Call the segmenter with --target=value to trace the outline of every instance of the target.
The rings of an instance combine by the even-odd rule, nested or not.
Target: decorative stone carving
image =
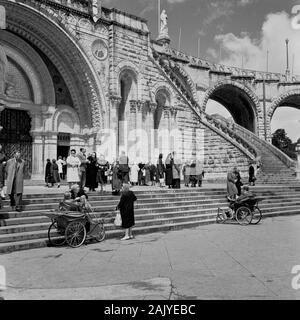
[[[136,113],[137,109],[137,101],[135,100],[130,100],[130,113]]]
[[[92,49],[91,47],[94,57],[99,60],[104,60],[107,58],[108,54],[108,48],[105,42],[102,40],[96,39],[92,44]]]

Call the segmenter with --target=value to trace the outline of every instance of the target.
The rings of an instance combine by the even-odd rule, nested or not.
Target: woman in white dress
[[[134,163],[130,168],[130,181],[132,185],[137,185],[138,183],[138,174],[139,168],[135,161]]]
[[[70,156],[69,155],[66,161],[67,163],[67,180],[70,189],[73,184],[75,184],[79,183],[80,180],[79,175],[79,169],[81,162],[79,158],[77,157],[76,156],[76,150],[72,148]]]

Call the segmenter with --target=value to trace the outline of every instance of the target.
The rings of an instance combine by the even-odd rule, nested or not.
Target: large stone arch
[[[175,93],[173,89],[170,86],[163,82],[157,82],[151,89],[151,96],[153,101],[150,102],[156,103],[156,101],[157,93],[160,91],[165,91],[169,98],[170,105],[168,106],[174,106],[175,104]]]
[[[103,118],[101,104],[106,103],[102,93],[99,89],[99,82],[91,64],[83,51],[73,38],[60,26],[53,20],[44,13],[26,5],[18,3],[13,3],[0,0],[0,3],[5,5],[7,13],[7,30],[23,38],[34,47],[38,49],[47,56],[60,73],[64,80],[69,90],[75,108],[79,115],[81,124],[90,127],[97,127],[99,128],[103,126]],[[101,103],[99,97],[101,97]]]
[[[277,108],[281,106],[288,106],[300,109],[300,89],[296,89],[294,90],[288,91],[275,98],[268,109],[267,115],[269,123],[271,123],[272,118]]]
[[[263,123],[259,120],[263,120],[263,111],[257,96],[250,88],[243,84],[236,81],[228,80],[220,81],[211,87],[206,91],[201,104],[201,108],[204,112],[207,106],[208,100],[211,99],[216,101],[222,104],[232,115],[235,121],[239,124],[251,131],[255,133],[260,133],[263,129]]]
[[[45,64],[39,55],[34,51],[32,47],[23,40],[11,33],[10,32],[2,31],[0,37],[0,41],[5,50],[7,56],[8,62],[16,64],[24,73],[26,76],[33,92],[33,98],[31,102],[35,104],[42,104],[55,105],[55,94],[51,77],[47,68]]]
[[[80,121],[78,115],[75,110],[68,106],[63,105],[59,105],[61,106],[58,106],[53,116],[52,121],[52,130],[55,132],[59,132],[59,129],[60,121],[63,116],[67,116],[68,118],[72,120],[72,131],[63,131],[65,132],[77,134],[81,132]],[[68,121],[66,123],[68,126]]]

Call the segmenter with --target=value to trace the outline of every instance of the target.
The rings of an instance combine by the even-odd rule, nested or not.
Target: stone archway
[[[216,84],[212,87],[207,90],[205,94],[201,106],[201,110],[205,111],[209,99],[215,100],[217,102],[223,105],[231,114],[235,122],[240,125],[254,133],[259,133],[261,130],[263,125],[259,119],[263,119],[263,111],[260,105],[259,100],[255,93],[249,88],[243,84],[235,81],[221,81]]]
[[[106,103],[97,81],[97,77],[88,59],[73,38],[55,22],[42,13],[20,3],[7,3],[6,1],[0,0],[0,4],[5,4],[7,15],[7,30],[24,39],[33,47],[42,52],[50,60],[60,73],[64,80],[70,92],[74,106],[79,115],[81,124],[90,128],[94,127],[99,128],[103,127],[103,120],[101,104]]]
[[[270,123],[275,112],[277,108],[281,107],[282,106],[287,106],[295,108],[300,109],[300,89],[295,90],[289,91],[281,95],[273,100],[268,110],[267,114],[269,123]]]

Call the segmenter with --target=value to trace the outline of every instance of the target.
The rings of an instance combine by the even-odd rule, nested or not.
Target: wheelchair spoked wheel
[[[226,217],[225,210],[221,208],[218,208],[217,216],[216,218],[216,222],[220,224],[224,223],[224,222],[228,219],[224,217]]]
[[[237,222],[241,225],[249,225],[251,223],[253,215],[251,211],[248,207],[243,207],[245,206],[238,208],[236,211],[236,218]]]
[[[65,236],[65,230],[58,227],[57,221],[53,221],[48,230],[48,236],[49,244],[53,246],[62,246],[65,242],[66,241]]]
[[[99,222],[96,226],[95,229],[95,233],[97,233],[96,237],[95,235],[95,240],[98,242],[100,242],[104,240],[105,238],[105,230],[103,222]]]
[[[68,244],[70,246],[74,248],[80,247],[85,241],[86,239],[86,231],[85,226],[82,222],[78,221],[74,221],[70,223],[69,223],[67,227],[66,226],[65,235],[66,241]]]
[[[260,209],[256,206],[255,205],[252,211],[252,217],[253,215],[252,219],[251,224],[257,224],[261,221],[262,217],[262,213]]]

